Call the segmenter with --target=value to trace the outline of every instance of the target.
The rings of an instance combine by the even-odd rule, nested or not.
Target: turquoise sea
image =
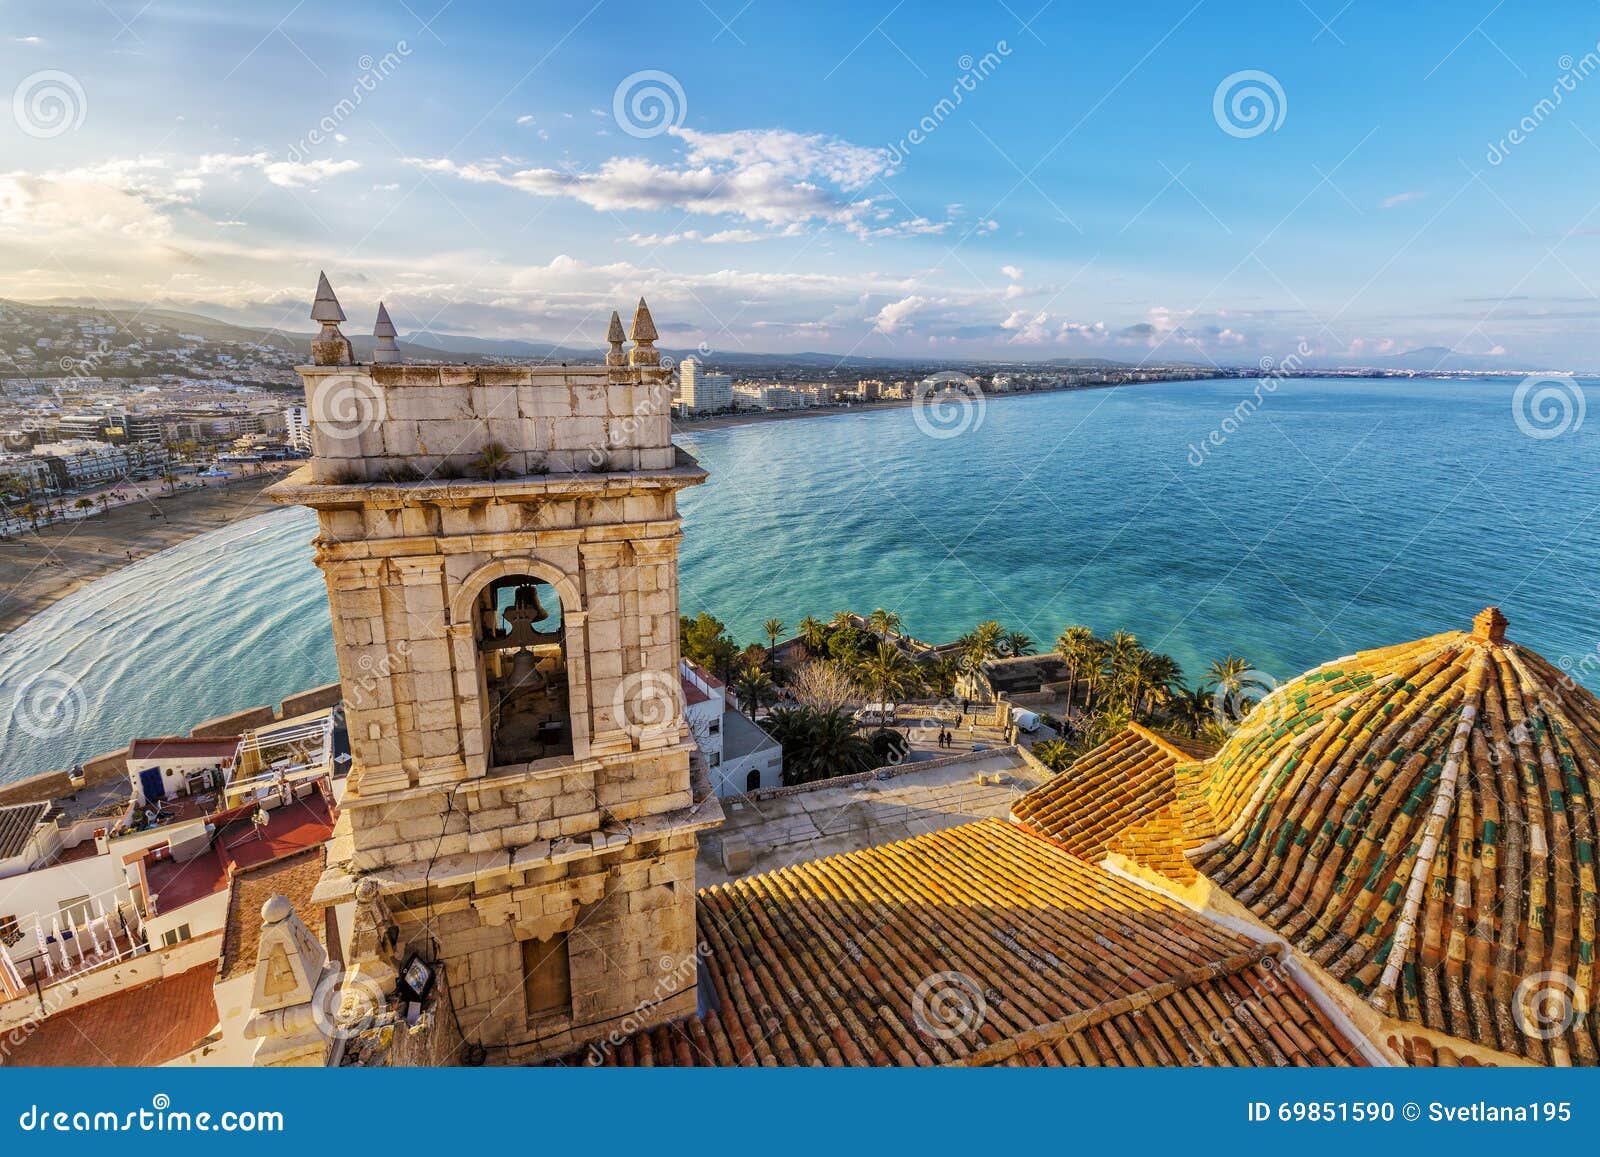
[[[1578,405],[1600,401],[1600,385],[1589,381],[1561,407],[1524,405],[1522,423],[1512,409],[1516,381],[1292,380],[1263,391],[1254,380],[1185,382],[991,399],[982,410],[955,415],[956,436],[931,438],[906,408],[684,433],[679,441],[710,470],[711,482],[685,493],[680,602],[685,613],[714,612],[742,642],[760,639],[762,620],[885,606],[899,612],[911,633],[941,642],[990,617],[1046,643],[1067,623],[1133,630],[1146,646],[1170,652],[1191,675],[1231,651],[1278,680],[1351,651],[1463,627],[1489,602],[1506,611],[1512,636],[1600,688],[1600,409],[1577,425]],[[312,516],[295,510],[272,513],[198,538],[85,587],[0,641],[0,780],[15,778],[247,706],[271,702],[335,676],[325,589],[311,558]],[[43,688],[71,726],[39,720],[16,699]]]

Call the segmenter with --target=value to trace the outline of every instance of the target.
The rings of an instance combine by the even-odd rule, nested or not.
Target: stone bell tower
[[[653,321],[641,299],[625,356],[619,319],[613,318],[605,366],[541,367],[400,364],[386,310],[378,323],[380,361],[356,365],[334,319],[345,316],[323,281],[314,318],[323,324],[312,366],[302,367],[314,445],[311,463],[272,488],[273,500],[317,510],[316,560],[326,577],[353,764],[320,900],[336,904],[362,891],[382,896],[395,962],[414,952],[436,968],[466,1038],[496,1061],[519,1062],[695,1011],[695,833],[721,821],[684,717],[678,672],[677,491],[705,481],[705,471],[670,442],[670,373],[660,368]]]

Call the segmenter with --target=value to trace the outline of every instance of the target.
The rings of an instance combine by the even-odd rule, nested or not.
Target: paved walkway
[[[724,800],[726,821],[722,828],[702,837],[697,880],[701,888],[733,879],[721,866],[721,839],[733,834],[743,839],[755,855],[749,874],[768,871],[793,863],[891,842],[983,818],[1006,818],[1014,800],[1039,782],[1034,772],[1013,752],[997,751],[956,764],[905,771],[890,778],[830,788],[825,782],[810,790],[763,800]],[[998,776],[1005,777],[1000,784],[979,784],[979,776]]]

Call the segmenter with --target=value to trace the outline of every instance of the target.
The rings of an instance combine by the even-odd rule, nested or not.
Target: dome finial
[[[1475,617],[1473,623],[1472,637],[1480,641],[1495,643],[1503,643],[1508,622],[1497,606],[1488,606]]]

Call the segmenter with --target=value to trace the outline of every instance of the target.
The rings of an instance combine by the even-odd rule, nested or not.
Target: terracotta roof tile
[[[616,1047],[575,1053],[568,1062],[638,1065],[1234,1064],[1359,1063],[1357,1052],[1262,947],[1000,820],[984,820],[891,844],[803,863],[700,892],[698,930],[708,950],[701,985],[703,1015],[634,1036]]]
[[[1226,746],[1202,770],[1179,771],[1176,809],[1187,841],[1206,841],[1189,856],[1194,865],[1333,974],[1388,1014],[1502,1052],[1555,1064],[1600,1062],[1594,1007],[1597,905],[1595,797],[1600,790],[1600,700],[1544,660],[1487,629],[1476,635],[1456,632],[1354,656],[1311,671],[1261,702]],[[1563,1014],[1553,1026],[1539,1019],[1553,1007]]]
[[[132,988],[47,1017],[2,1059],[0,1064],[19,1066],[156,1066],[173,1060],[197,1048],[219,1025],[213,991],[215,968],[209,963],[180,974]]]
[[[323,870],[325,857],[324,848],[319,846],[262,866],[241,871],[233,877],[221,958],[218,963],[218,980],[227,980],[255,968],[261,927],[261,908],[273,895],[282,894],[288,897],[297,913],[320,942],[325,940],[323,909],[313,904],[311,896]]]
[[[1113,849],[1140,859],[1139,850],[1168,865],[1182,858],[1174,846],[1156,846],[1155,838],[1178,830],[1171,824],[1145,829],[1140,838],[1118,840],[1126,828],[1149,819],[1175,802],[1174,769],[1181,763],[1208,755],[1214,748],[1200,740],[1181,740],[1133,723],[1099,746],[1080,757],[1066,770],[1022,797],[1012,809],[1013,819],[1079,857],[1097,864]]]

